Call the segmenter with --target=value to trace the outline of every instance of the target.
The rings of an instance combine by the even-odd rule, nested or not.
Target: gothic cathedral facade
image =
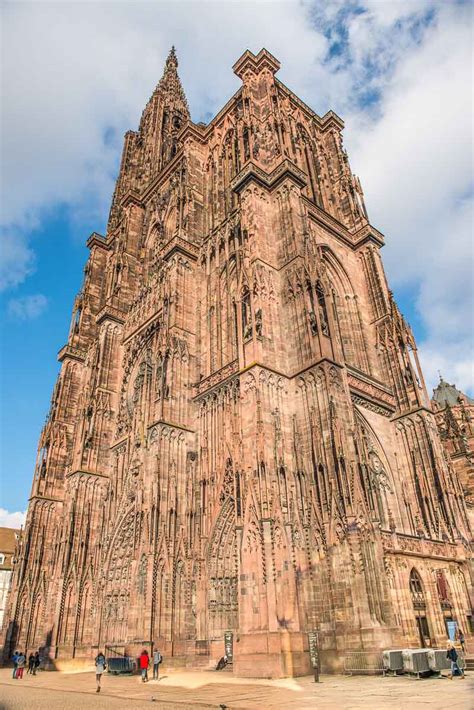
[[[5,635],[5,649],[43,647],[52,662],[93,657],[99,649],[131,655],[157,645],[167,661],[206,665],[223,655],[225,638],[236,675],[295,676],[309,671],[308,633],[316,631],[323,667],[337,669],[344,651],[446,643],[446,620],[455,619],[468,635],[470,581],[468,561],[470,530],[463,490],[439,436],[419,364],[414,339],[389,290],[381,260],[382,234],[369,224],[359,180],[352,174],[342,140],[343,122],[332,110],[321,118],[275,77],[280,63],[267,51],[245,52],[233,67],[242,86],[208,125],[192,122],[172,49],[162,77],[142,115],[138,131],[127,132],[106,235],[91,234],[83,286],[75,301],[68,341],[59,354],[61,368],[40,446],[25,529],[18,552]]]

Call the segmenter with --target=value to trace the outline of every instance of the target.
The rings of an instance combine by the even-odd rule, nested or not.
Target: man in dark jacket
[[[34,664],[33,675],[36,675],[36,673],[40,666],[40,662],[41,663],[39,651],[36,651],[34,659]]]
[[[458,655],[456,650],[452,642],[448,642],[447,649],[447,657],[451,662],[451,673],[447,675],[451,680],[454,675],[460,675],[461,679],[464,679],[464,670],[459,667],[458,660]]]
[[[27,674],[33,674],[34,669],[35,657],[33,653],[30,653],[28,661],[28,667]]]
[[[13,664],[13,668],[12,677],[13,678],[15,679],[17,676],[17,662],[19,654],[19,652],[17,651],[15,651],[12,657]]]

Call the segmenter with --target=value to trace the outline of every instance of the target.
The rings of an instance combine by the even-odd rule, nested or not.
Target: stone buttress
[[[467,562],[470,531],[462,485],[439,436],[417,356],[416,343],[387,286],[380,253],[384,237],[369,223],[359,180],[352,174],[342,140],[343,121],[331,111],[320,118],[275,77],[280,64],[268,51],[245,52],[233,68],[242,86],[208,125],[192,123],[172,49],[163,76],[144,110],[138,131],[128,131],[105,238],[93,233],[83,286],[75,302],[68,342],[60,352],[61,369],[41,439],[27,521],[19,549],[5,628],[5,650],[43,648],[54,666],[86,662],[100,649],[129,656],[156,645],[170,665],[212,665],[231,644],[235,674],[277,677],[309,673],[308,632],[317,632],[323,668],[338,670],[348,649],[375,652],[385,647],[445,644],[447,621],[454,618],[468,635],[470,582]]]

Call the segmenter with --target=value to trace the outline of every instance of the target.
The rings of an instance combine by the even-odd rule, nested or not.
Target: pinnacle
[[[176,71],[178,66],[178,61],[175,48],[173,44],[168,55],[166,62],[165,69],[165,73],[168,71],[172,70]]]
[[[176,47],[172,46],[165,63],[165,66],[163,74],[158,84],[157,89],[166,93],[168,97],[172,96],[174,100],[181,104],[185,114],[189,115],[189,110],[185,94],[180,81],[177,70],[178,66],[178,61],[175,48]]]

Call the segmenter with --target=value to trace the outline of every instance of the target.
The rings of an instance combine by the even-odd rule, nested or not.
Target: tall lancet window
[[[318,304],[320,321],[321,325],[321,330],[324,335],[329,336],[329,325],[328,316],[324,291],[320,281],[317,281],[316,286],[316,292]]]
[[[251,302],[251,298],[249,290],[247,287],[244,287],[242,294],[242,299],[241,303],[242,311],[242,328],[243,336],[244,340],[249,340],[252,336],[252,323]]]

